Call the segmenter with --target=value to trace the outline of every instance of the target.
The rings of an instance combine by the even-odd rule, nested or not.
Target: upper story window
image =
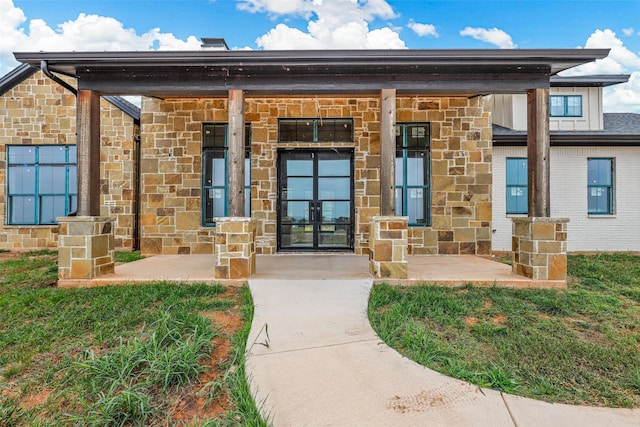
[[[202,171],[203,175],[202,204],[203,208],[202,215],[204,225],[215,226],[214,217],[228,217],[228,163],[227,159],[228,153],[228,123],[223,123],[203,124],[203,148]],[[250,125],[246,124],[245,130],[245,216],[250,217],[250,203],[251,199],[250,174],[251,169],[250,162],[251,130]]]
[[[77,209],[77,154],[75,145],[36,146],[32,145],[22,145],[18,146],[7,146],[7,225],[40,225],[57,224],[56,218],[60,216],[66,216]]]
[[[550,95],[550,117],[582,117],[582,96],[578,95]]]
[[[347,118],[339,119],[280,119],[278,124],[279,126],[279,142],[353,142],[354,138],[353,133],[353,119]]]
[[[614,215],[614,160],[611,158],[588,158],[588,214],[593,215]]]
[[[524,214],[528,213],[528,165],[527,158],[506,158],[506,214]]]
[[[396,124],[396,165],[395,169],[396,177],[396,214],[409,217],[409,225],[415,225],[426,226],[430,225],[430,125],[425,123]]]

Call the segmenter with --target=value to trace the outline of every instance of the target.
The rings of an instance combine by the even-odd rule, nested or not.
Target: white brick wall
[[[640,251],[640,147],[551,147],[550,177],[551,183],[551,217],[570,217],[568,227],[568,251]],[[505,214],[506,196],[506,157],[526,157],[526,147],[494,147],[493,166],[493,249],[500,251],[511,250],[511,218]],[[588,216],[587,211],[587,161],[589,157],[615,158],[615,214],[611,216]]]

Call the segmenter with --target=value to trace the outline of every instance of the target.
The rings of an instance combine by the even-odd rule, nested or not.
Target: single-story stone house
[[[101,96],[143,95],[140,123],[140,244],[143,254],[213,254],[216,278],[248,278],[255,268],[255,254],[338,251],[369,255],[372,273],[380,277],[406,276],[406,254],[490,254],[492,247],[492,123],[490,95],[522,93],[528,98],[529,196],[527,218],[519,218],[514,228],[514,271],[536,279],[549,279],[560,270],[545,263],[561,263],[566,244],[566,219],[549,219],[549,78],[563,70],[607,56],[607,49],[286,51],[202,51],[151,52],[30,52],[14,54],[19,62],[77,79],[78,216],[60,218],[60,277],[65,278],[89,278],[112,271],[113,220],[102,212],[100,173],[107,165],[101,162]],[[537,239],[549,242],[538,253]]]

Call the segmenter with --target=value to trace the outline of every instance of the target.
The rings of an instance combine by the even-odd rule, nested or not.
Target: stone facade
[[[232,280],[246,280],[255,272],[256,268],[255,237],[256,229],[255,222],[251,218],[230,217],[226,218],[216,218],[215,247],[215,269],[214,276],[217,279]]]
[[[59,225],[19,226],[6,225],[6,145],[42,145],[75,144],[76,100],[74,95],[38,71],[0,97],[0,177],[0,248],[14,250],[58,247]],[[131,250],[133,243],[133,205],[135,141],[139,131],[132,118],[103,99],[101,103],[101,174],[102,194],[101,199],[102,215],[114,218],[115,247],[122,250]],[[73,79],[62,77],[70,84],[76,86]]]
[[[59,279],[91,279],[114,272],[114,250],[113,219],[106,217],[59,217],[58,271]]]
[[[371,221],[369,264],[370,268],[370,272],[375,278],[406,279],[408,275],[408,217],[396,217],[374,216]]]
[[[566,280],[567,268],[567,231],[568,219],[562,218],[521,217],[523,218],[513,218],[513,253],[512,272],[536,280]]]
[[[245,102],[245,121],[251,125],[251,215],[256,223],[256,251],[259,255],[276,253],[277,149],[283,147],[352,147],[354,151],[355,193],[355,254],[369,254],[370,219],[380,214],[380,97],[318,97],[246,97]],[[491,250],[491,129],[490,104],[484,98],[408,96],[398,96],[396,123],[431,123],[431,227],[408,227],[408,254],[489,254]],[[144,98],[141,119],[142,149],[141,244],[143,254],[170,254],[213,253],[215,228],[202,226],[201,198],[202,172],[202,123],[226,123],[228,119],[228,98],[163,100]],[[352,118],[354,123],[354,143],[278,143],[278,118]]]

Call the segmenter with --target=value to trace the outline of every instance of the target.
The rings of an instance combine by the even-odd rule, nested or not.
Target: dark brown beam
[[[528,216],[533,217],[550,217],[550,158],[549,107],[549,89],[532,89],[527,92],[527,124],[528,188]]]
[[[84,90],[79,90],[77,94],[77,116],[76,120],[77,140],[77,163],[78,203],[77,216],[100,216],[100,94],[94,91]]]
[[[229,194],[228,196],[229,208],[228,212],[230,217],[245,217],[244,189],[245,173],[244,167],[245,145],[244,95],[242,90],[229,90],[228,115],[229,115],[228,124],[228,146]]]
[[[396,214],[395,209],[395,157],[396,153],[395,138],[396,112],[396,93],[395,89],[382,89],[380,94],[381,100],[380,125],[380,161],[381,165],[380,170],[380,197],[381,215],[386,216],[392,216]]]

